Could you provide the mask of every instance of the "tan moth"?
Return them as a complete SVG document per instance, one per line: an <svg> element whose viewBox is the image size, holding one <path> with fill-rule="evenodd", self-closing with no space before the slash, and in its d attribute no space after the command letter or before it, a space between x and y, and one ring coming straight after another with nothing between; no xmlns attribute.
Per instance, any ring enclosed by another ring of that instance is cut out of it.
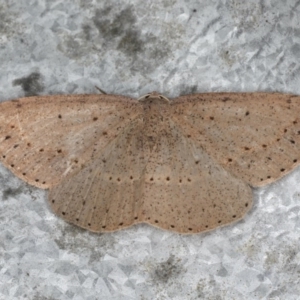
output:
<svg viewBox="0 0 300 300"><path fill-rule="evenodd" d="M113 231L138 223L147 223L165 229L183 233L195 233L213 229L241 219L252 206L252 187L264 185L282 177L300 163L300 96L272 93L211 93L187 95L171 100L155 92L146 95L138 100L118 95L77 95L28 97L0 103L0 161L17 176L32 185L49 190L48 200L52 210L66 221L95 232Z"/></svg>

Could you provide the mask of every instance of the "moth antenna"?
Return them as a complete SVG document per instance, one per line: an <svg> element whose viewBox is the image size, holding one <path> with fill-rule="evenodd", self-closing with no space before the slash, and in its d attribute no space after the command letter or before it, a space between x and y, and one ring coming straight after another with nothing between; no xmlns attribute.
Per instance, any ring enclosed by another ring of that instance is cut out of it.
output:
<svg viewBox="0 0 300 300"><path fill-rule="evenodd" d="M105 91L96 86L95 87L96 89L100 91L100 93L105 94L107 94Z"/></svg>

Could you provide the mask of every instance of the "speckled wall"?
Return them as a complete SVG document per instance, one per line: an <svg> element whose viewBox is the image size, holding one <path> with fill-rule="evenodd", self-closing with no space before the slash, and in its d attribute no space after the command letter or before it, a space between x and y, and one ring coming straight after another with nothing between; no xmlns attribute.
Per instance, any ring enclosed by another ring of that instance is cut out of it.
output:
<svg viewBox="0 0 300 300"><path fill-rule="evenodd" d="M298 1L252 1L224 0L184 1L166 0L162 1L30 0L0 0L0 101L31 95L98 93L95 85L109 93L136 97L155 90L170 98L189 93L222 91L239 92L267 91L300 94L300 39L299 22L300 10ZM299 299L300 225L300 173L299 168L279 181L254 191L254 207L241 222L206 233L185 236L141 224L115 233L94 234L68 224L51 212L46 201L47 192L30 186L17 178L1 165L0 170L0 299L28 299L39 300L70 299L75 300L110 299L213 299Z"/></svg>

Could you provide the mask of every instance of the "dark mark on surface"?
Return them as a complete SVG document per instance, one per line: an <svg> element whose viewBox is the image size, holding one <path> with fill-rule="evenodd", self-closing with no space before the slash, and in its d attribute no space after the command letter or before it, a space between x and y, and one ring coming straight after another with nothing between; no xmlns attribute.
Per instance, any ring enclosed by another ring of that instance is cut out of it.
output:
<svg viewBox="0 0 300 300"><path fill-rule="evenodd" d="M184 95L193 94L198 92L198 88L197 85L193 85L189 86L182 86L179 88L180 92L180 96Z"/></svg>
<svg viewBox="0 0 300 300"><path fill-rule="evenodd" d="M29 75L30 76L20 78L13 81L13 85L16 86L21 86L25 93L25 96L32 96L37 95L41 92L43 91L44 87L42 81L41 74L37 72L34 72Z"/></svg>
<svg viewBox="0 0 300 300"><path fill-rule="evenodd" d="M96 55L102 58L113 49L119 51L126 56L130 58L128 61L128 66L133 73L138 72L145 72L148 74L153 71L170 57L173 56L172 51L173 47L182 47L182 38L185 32L185 28L177 22L171 20L162 27L162 32L158 34L149 32L145 33L141 30L145 21L143 16L136 11L134 6L130 5L125 7L113 6L109 6L105 8L96 9L93 17L85 19L81 25L81 30L74 31L69 31L64 35L59 37L60 41L57 47L59 51L63 52L66 56L84 63L90 63L89 55ZM62 24L51 28L55 35L60 30L64 30ZM148 22L158 22L158 27L163 21L155 19L152 15Z"/></svg>
<svg viewBox="0 0 300 300"><path fill-rule="evenodd" d="M158 280L163 283L167 283L171 278L175 278L179 276L179 274L183 272L182 266L179 264L179 260L175 260L174 255L171 255L168 260L162 263L158 264L158 265L154 272L154 276L156 280Z"/></svg>
<svg viewBox="0 0 300 300"><path fill-rule="evenodd" d="M100 234L96 233L88 232L84 229L70 224L64 224L61 228L60 232L61 234L59 238L55 239L55 242L60 249L65 250L82 255L85 251L89 257L89 263L99 262L105 254L115 250L115 241L114 234ZM97 246L93 245L96 243Z"/></svg>
<svg viewBox="0 0 300 300"><path fill-rule="evenodd" d="M82 29L84 33L85 37L85 39L89 41L91 38L91 31L92 29L90 25L86 24L84 24L83 26L82 24Z"/></svg>
<svg viewBox="0 0 300 300"><path fill-rule="evenodd" d="M14 197L22 193L22 187L14 188L9 187L5 189L4 189L2 193L3 201L7 200L10 197Z"/></svg>
<svg viewBox="0 0 300 300"><path fill-rule="evenodd" d="M97 10L93 19L94 24L98 30L105 40L110 41L119 38L117 49L123 52L127 55L132 55L143 51L143 47L144 43L140 36L139 31L135 28L136 18L133 13L133 7L128 7L124 9L118 14L114 18L111 22L108 15L112 8L108 7L102 10Z"/></svg>

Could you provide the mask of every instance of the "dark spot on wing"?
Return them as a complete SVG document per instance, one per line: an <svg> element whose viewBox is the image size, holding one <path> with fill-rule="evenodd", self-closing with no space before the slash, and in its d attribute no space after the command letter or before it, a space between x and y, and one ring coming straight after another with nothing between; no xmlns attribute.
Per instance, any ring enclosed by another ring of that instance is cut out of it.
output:
<svg viewBox="0 0 300 300"><path fill-rule="evenodd" d="M223 100L221 101L226 102L230 100L230 98L229 97L225 97L221 99Z"/></svg>

